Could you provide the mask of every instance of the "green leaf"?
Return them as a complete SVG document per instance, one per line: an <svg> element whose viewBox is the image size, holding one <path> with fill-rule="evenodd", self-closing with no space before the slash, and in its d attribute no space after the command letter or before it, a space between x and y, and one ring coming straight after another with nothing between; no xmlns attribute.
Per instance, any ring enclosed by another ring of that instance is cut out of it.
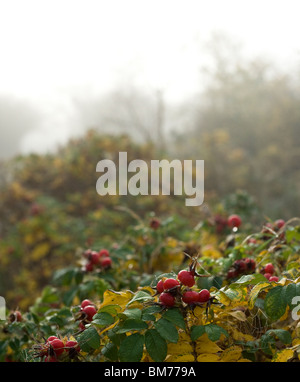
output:
<svg viewBox="0 0 300 382"><path fill-rule="evenodd" d="M291 334L287 330L279 329L270 329L272 330L268 330L265 334L268 334L273 335L279 339L282 343L288 345L292 343L292 338Z"/></svg>
<svg viewBox="0 0 300 382"><path fill-rule="evenodd" d="M118 359L118 348L114 343L110 342L111 343L106 344L102 350L101 351L102 354L111 361L117 361Z"/></svg>
<svg viewBox="0 0 300 382"><path fill-rule="evenodd" d="M211 341L216 341L220 339L221 334L223 334L227 337L229 336L228 332L223 328L215 324L207 324L209 325L205 325L205 331Z"/></svg>
<svg viewBox="0 0 300 382"><path fill-rule="evenodd" d="M145 336L145 342L146 348L151 358L156 362L161 362L166 358L167 354L167 344L164 338L162 338L158 331L155 329L150 329L146 331Z"/></svg>
<svg viewBox="0 0 300 382"><path fill-rule="evenodd" d="M101 326L106 326L110 325L114 323L114 317L112 317L109 313L105 312L101 312L99 313L95 313L97 314L93 316L93 324Z"/></svg>
<svg viewBox="0 0 300 382"><path fill-rule="evenodd" d="M265 298L264 307L266 313L272 321L275 321L279 319L283 316L286 310L287 304L287 302L285 296L285 291L282 286L277 286L273 288L267 293L267 294Z"/></svg>
<svg viewBox="0 0 300 382"><path fill-rule="evenodd" d="M136 308L132 309L127 309L119 315L121 317L126 316L124 317L135 319L140 319L142 314L142 311L140 309Z"/></svg>
<svg viewBox="0 0 300 382"><path fill-rule="evenodd" d="M241 286L241 284L244 285L255 285L261 282L267 281L263 274L257 273L256 274L244 275L234 282L235 283L230 284L230 288L237 288Z"/></svg>
<svg viewBox="0 0 300 382"><path fill-rule="evenodd" d="M229 336L228 332L223 328L215 324L210 324L206 325L192 326L191 331L191 339L194 341L198 339L200 337L205 333L207 334L209 339L212 341L216 341L220 339L221 334L223 334L227 337Z"/></svg>
<svg viewBox="0 0 300 382"><path fill-rule="evenodd" d="M120 306L116 304L111 304L113 305L106 305L103 307L99 309L98 313L105 312L106 312L112 315L116 315L119 310L121 310L121 307Z"/></svg>
<svg viewBox="0 0 300 382"><path fill-rule="evenodd" d="M78 291L78 287L76 286L75 286L71 288L66 292L64 293L63 298L63 302L66 306L70 306L72 303Z"/></svg>
<svg viewBox="0 0 300 382"><path fill-rule="evenodd" d="M75 274L75 269L73 268L63 268L65 269L60 269L55 271L53 277L53 283L61 285L70 285L72 282L73 278Z"/></svg>
<svg viewBox="0 0 300 382"><path fill-rule="evenodd" d="M79 335L78 340L80 347L83 351L90 351L91 347L93 349L98 349L100 346L100 337L95 327L91 326L87 328Z"/></svg>
<svg viewBox="0 0 300 382"><path fill-rule="evenodd" d="M200 337L205 333L205 326L203 325L199 325L201 326L192 326L191 331L191 337L192 341L194 341L198 339Z"/></svg>
<svg viewBox="0 0 300 382"><path fill-rule="evenodd" d="M150 299L152 299L152 296L148 293L144 291L138 291L134 296L128 303L127 306L133 303L134 302L144 302Z"/></svg>
<svg viewBox="0 0 300 382"><path fill-rule="evenodd" d="M144 340L144 336L139 333L135 333L129 336L128 336L122 341L120 345L118 355L119 353L119 358L121 362L138 362L141 360L143 353Z"/></svg>
<svg viewBox="0 0 300 382"><path fill-rule="evenodd" d="M165 319L171 322L175 325L185 330L186 326L185 327L185 322L182 313L177 309L169 309L161 316Z"/></svg>
<svg viewBox="0 0 300 382"><path fill-rule="evenodd" d="M291 335L288 331L281 329L272 329L268 331L261 337L260 341L261 347L264 352L268 354L273 354L272 349L276 349L276 338L278 338L282 343L287 345L291 344L292 340L292 336Z"/></svg>
<svg viewBox="0 0 300 382"><path fill-rule="evenodd" d="M143 330L148 328L148 327L147 323L140 319L127 319L123 324L121 328L117 330L117 333L124 333L130 331L138 331Z"/></svg>
<svg viewBox="0 0 300 382"><path fill-rule="evenodd" d="M292 283L287 285L286 284L283 288L283 291L285 298L286 303L288 304L290 308L294 308L293 307L292 301L294 297L299 296L300 296L300 283L294 284L296 283Z"/></svg>
<svg viewBox="0 0 300 382"><path fill-rule="evenodd" d="M210 290L213 287L219 289L222 287L223 281L222 277L218 276L210 276L208 277L199 277L197 281L197 285L199 289L206 289Z"/></svg>
<svg viewBox="0 0 300 382"><path fill-rule="evenodd" d="M168 341L176 344L179 338L178 332L174 324L167 320L163 318L160 318L154 325L156 329L162 337Z"/></svg>

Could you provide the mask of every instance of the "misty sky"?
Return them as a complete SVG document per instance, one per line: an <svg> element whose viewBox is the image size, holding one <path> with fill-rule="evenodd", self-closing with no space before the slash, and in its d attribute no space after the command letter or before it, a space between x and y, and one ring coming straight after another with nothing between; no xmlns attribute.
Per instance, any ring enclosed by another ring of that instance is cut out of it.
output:
<svg viewBox="0 0 300 382"><path fill-rule="evenodd" d="M241 45L246 55L266 57L285 69L299 64L300 0L110 0L0 0L0 105L0 130L1 134L0 151L6 156L20 148L24 152L50 149L58 142L65 142L71 134L85 127L77 125L73 97L79 94L88 99L93 95L105 93L121 84L129 83L145 89L163 90L168 101L176 101L199 90L199 68L209 62L204 46L214 30L228 35ZM11 112L12 99L17 106L18 113ZM8 113L7 98L10 109Z"/></svg>

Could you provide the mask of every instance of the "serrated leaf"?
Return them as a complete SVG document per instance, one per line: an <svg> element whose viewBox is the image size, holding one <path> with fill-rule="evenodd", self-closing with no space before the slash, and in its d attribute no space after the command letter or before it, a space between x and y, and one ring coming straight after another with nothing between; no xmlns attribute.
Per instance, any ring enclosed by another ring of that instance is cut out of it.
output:
<svg viewBox="0 0 300 382"><path fill-rule="evenodd" d="M119 358L121 362L138 362L141 360L143 353L144 340L144 336L139 333L135 333L128 336L122 341L120 345L118 355L119 353Z"/></svg>
<svg viewBox="0 0 300 382"><path fill-rule="evenodd" d="M160 318L159 320L155 322L154 327L155 325L155 328L163 338L170 342L176 343L177 342L179 337L178 332L175 326L169 321L163 318Z"/></svg>
<svg viewBox="0 0 300 382"><path fill-rule="evenodd" d="M264 308L266 312L266 313L272 321L275 321L285 314L287 303L284 294L285 290L284 292L283 286L277 286L268 291L264 301Z"/></svg>
<svg viewBox="0 0 300 382"><path fill-rule="evenodd" d="M198 326L193 326L191 329L191 337L192 341L194 341L198 339L200 337L205 333L205 330L204 325L200 325Z"/></svg>
<svg viewBox="0 0 300 382"><path fill-rule="evenodd" d="M134 302L144 302L152 299L152 297L148 292L142 291L138 291L127 304L127 306L133 303Z"/></svg>
<svg viewBox="0 0 300 382"><path fill-rule="evenodd" d="M159 332L155 329L150 329L146 331L145 336L145 345L148 352L150 356L153 360L157 362L161 362L166 358L168 347L165 339L160 336Z"/></svg>
<svg viewBox="0 0 300 382"><path fill-rule="evenodd" d="M111 325L113 322L114 324L114 317L112 317L109 313L105 312L101 312L99 313L95 313L97 314L93 316L93 324L95 324L100 326L104 326Z"/></svg>
<svg viewBox="0 0 300 382"><path fill-rule="evenodd" d="M266 332L265 335L273 335L279 339L283 344L287 344L285 345L291 344L292 340L292 338L291 334L287 330L279 329L271 329Z"/></svg>
<svg viewBox="0 0 300 382"><path fill-rule="evenodd" d="M220 339L221 334L224 334L227 338L228 336L228 332L223 328L215 324L207 324L209 325L205 325L205 331L207 334L210 340L214 342Z"/></svg>
<svg viewBox="0 0 300 382"><path fill-rule="evenodd" d="M114 343L110 342L109 343L105 345L103 349L101 351L102 354L111 361L117 361L118 359L118 348Z"/></svg>
<svg viewBox="0 0 300 382"><path fill-rule="evenodd" d="M171 322L175 325L183 329L185 329L186 325L185 324L184 318L181 312L177 309L169 309L161 316L165 319Z"/></svg>
<svg viewBox="0 0 300 382"><path fill-rule="evenodd" d="M266 280L266 279L263 274L258 273L254 273L256 274L244 275L234 282L235 283L230 284L230 288L238 288L242 285L255 285Z"/></svg>
<svg viewBox="0 0 300 382"><path fill-rule="evenodd" d="M89 351L91 347L93 349L98 349L100 346L100 337L95 327L91 326L87 328L79 335L78 340L80 347L83 351Z"/></svg>
<svg viewBox="0 0 300 382"><path fill-rule="evenodd" d="M117 333L125 333L129 331L138 331L143 330L148 328L148 327L147 323L140 319L127 319L120 328L120 329L117 330Z"/></svg>
<svg viewBox="0 0 300 382"><path fill-rule="evenodd" d="M134 309L127 309L121 313L119 315L120 318L125 317L133 319L141 319L142 312L141 310L137 308L132 308Z"/></svg>

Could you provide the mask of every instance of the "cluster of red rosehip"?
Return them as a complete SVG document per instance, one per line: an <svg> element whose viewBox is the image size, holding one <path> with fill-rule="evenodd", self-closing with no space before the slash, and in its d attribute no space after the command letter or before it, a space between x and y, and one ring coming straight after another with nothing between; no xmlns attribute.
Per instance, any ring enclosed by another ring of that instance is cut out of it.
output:
<svg viewBox="0 0 300 382"><path fill-rule="evenodd" d="M242 258L244 259L239 259L234 261L234 262L230 268L227 273L227 279L230 279L235 278L242 275L254 273L254 272L256 268L256 261L250 258Z"/></svg>
<svg viewBox="0 0 300 382"><path fill-rule="evenodd" d="M229 270L227 274L227 279L235 278L242 275L254 273L256 268L256 261L250 258L242 258L244 259L239 259L234 262L232 266ZM278 282L279 278L278 277L274 275L275 271L275 269L272 263L267 263L260 271L269 281L273 281Z"/></svg>
<svg viewBox="0 0 300 382"><path fill-rule="evenodd" d="M285 226L286 222L282 219L277 219L277 220L273 222L269 222L265 223L261 231L261 233L265 234L264 239L268 239L269 237L268 235L272 234L274 232L276 233L279 238L279 239L284 240L285 236L285 232L280 230Z"/></svg>
<svg viewBox="0 0 300 382"><path fill-rule="evenodd" d="M77 312L76 317L76 321L80 320L79 327L81 330L85 330L85 325L89 323L93 320L93 316L97 313L97 310L95 304L88 299L86 299L81 302L79 312Z"/></svg>
<svg viewBox="0 0 300 382"><path fill-rule="evenodd" d="M177 303L183 302L189 305L201 305L208 302L211 298L210 293L207 289L203 289L199 291L194 290L190 289L195 285L195 272L193 271L182 270L178 273L177 278L167 278L165 277L159 280L156 286L156 290L159 295L159 300L161 305L165 307L173 307Z"/></svg>
<svg viewBox="0 0 300 382"><path fill-rule="evenodd" d="M96 268L99 270L104 270L109 269L112 265L112 259L111 259L109 251L106 249L102 249L99 251L95 251L91 249L89 249L84 251L83 255L84 257L87 261L84 267L85 271L90 272L91 272Z"/></svg>
<svg viewBox="0 0 300 382"><path fill-rule="evenodd" d="M279 278L278 277L274 275L275 271L275 269L272 263L268 263L260 270L260 274L261 273L270 281L278 282Z"/></svg>
<svg viewBox="0 0 300 382"><path fill-rule="evenodd" d="M216 232L218 233L222 233L226 227L228 227L235 230L240 227L241 223L242 225L242 220L240 216L236 214L233 214L226 218L218 214L214 217L214 223L216 228Z"/></svg>
<svg viewBox="0 0 300 382"><path fill-rule="evenodd" d="M67 359L73 359L77 357L80 351L80 347L77 341L71 340L64 341L56 336L50 336L44 344L34 346L34 348L37 352L36 357L42 357L44 362L58 362L61 360L65 359L64 356L67 355Z"/></svg>

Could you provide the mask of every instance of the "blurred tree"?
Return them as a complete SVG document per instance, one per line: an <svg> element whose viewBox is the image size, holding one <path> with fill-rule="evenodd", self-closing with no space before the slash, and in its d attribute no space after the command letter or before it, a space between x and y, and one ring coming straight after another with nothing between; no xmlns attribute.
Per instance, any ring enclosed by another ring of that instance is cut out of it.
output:
<svg viewBox="0 0 300 382"><path fill-rule="evenodd" d="M13 156L19 153L21 142L25 135L36 127L39 121L39 114L28 102L8 95L0 95L0 129L1 133L0 146L0 159L5 159Z"/></svg>
<svg viewBox="0 0 300 382"><path fill-rule="evenodd" d="M295 82L292 76L280 72L271 64L259 59L252 60L241 60L229 44L227 54L222 54L226 40L213 40L212 50L215 62L214 71L210 71L208 85L198 99L198 104L191 116L192 123L190 130L177 136L177 146L180 150L181 156L191 156L205 160L205 190L209 193L215 193L219 198L238 189L244 189L254 196L261 208L261 212L275 218L280 215L287 217L299 213L296 206L300 189L299 146L300 137L299 133L300 117L299 105L300 99L299 86L295 86ZM218 44L223 48L218 49Z"/></svg>

